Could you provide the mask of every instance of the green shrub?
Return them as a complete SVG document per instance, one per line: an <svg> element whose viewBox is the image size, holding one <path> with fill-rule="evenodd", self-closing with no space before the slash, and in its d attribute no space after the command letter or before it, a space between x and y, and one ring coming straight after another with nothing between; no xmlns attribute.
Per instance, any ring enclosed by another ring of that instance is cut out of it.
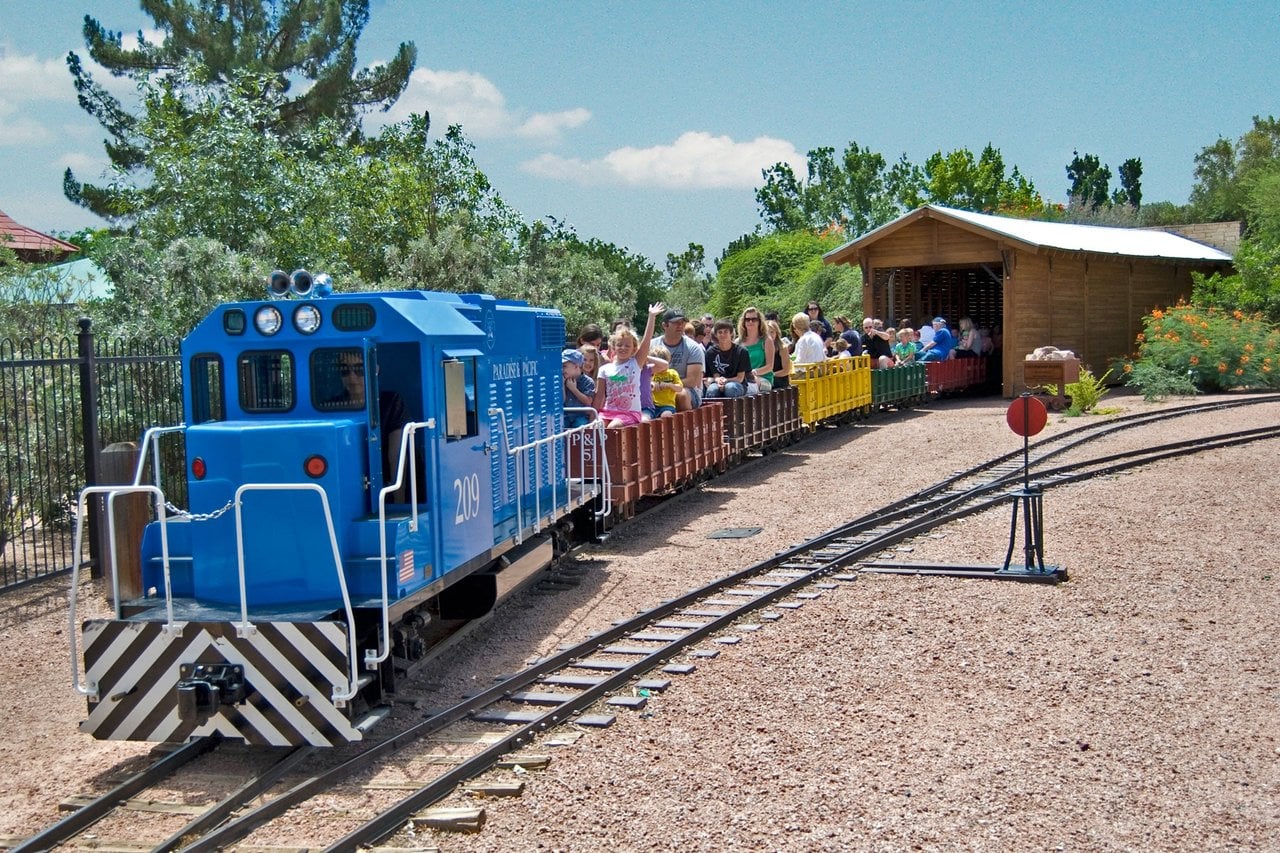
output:
<svg viewBox="0 0 1280 853"><path fill-rule="evenodd" d="M1091 371L1086 368L1081 368L1077 382L1067 384L1066 390L1072 401L1067 413L1077 415L1093 411L1101 400L1109 391L1105 383L1110 374L1110 370L1099 377L1094 377Z"/></svg>
<svg viewBox="0 0 1280 853"><path fill-rule="evenodd" d="M1141 361L1131 365L1131 369L1127 374L1126 384L1138 388L1148 402L1162 400L1170 396L1193 396L1199 392L1191 377L1192 373L1182 374L1150 361Z"/></svg>
<svg viewBox="0 0 1280 853"><path fill-rule="evenodd" d="M1144 331L1138 337L1137 361L1122 363L1127 383L1143 388L1142 382L1150 382L1157 397L1161 395L1160 389L1177 387L1168 376L1184 377L1200 391L1217 391L1238 388L1280 388L1280 330L1270 325L1258 314L1248 316L1240 311L1226 311L1213 307L1206 308L1180 303L1167 310L1156 309L1144 319ZM1139 364L1148 365L1139 374L1139 382L1132 378Z"/></svg>
<svg viewBox="0 0 1280 853"><path fill-rule="evenodd" d="M1112 371L1108 371L1100 377L1094 377L1090 369L1081 367L1077 382L1067 383L1065 393L1071 400L1071 404L1064 413L1067 416L1077 416L1094 411L1101 400L1109 391L1105 383ZM1048 384L1044 386L1047 393L1057 396L1058 392L1057 384Z"/></svg>

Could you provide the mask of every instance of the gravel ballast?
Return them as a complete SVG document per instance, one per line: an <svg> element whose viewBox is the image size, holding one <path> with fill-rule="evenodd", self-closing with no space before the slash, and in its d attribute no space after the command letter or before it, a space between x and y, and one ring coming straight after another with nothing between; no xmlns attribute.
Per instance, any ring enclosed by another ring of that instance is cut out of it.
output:
<svg viewBox="0 0 1280 853"><path fill-rule="evenodd" d="M523 774L523 797L481 800L457 794L440 805L485 805L487 824L478 835L420 832L417 841L447 850L998 849L1131 850L1280 849L1280 661L1275 652L1280 603L1272 546L1280 534L1273 497L1280 442L1268 441L1152 465L1124 474L1051 490L1045 497L1046 561L1069 570L1071 581L1057 586L956 579L864 575L741 637L637 712L622 711L611 729L589 731L572 746L532 749L554 757L548 769ZM823 431L794 447L751 463L636 519L574 558L589 569L581 585L550 595L533 588L506 603L444 662L411 687L431 708L637 611L747 565L980 461L1022 446L1003 421L1007 400L943 402L853 428ZM142 759L150 745L101 743L77 732L84 702L69 692L64 579L4 596L1 717L10 735L0 747L0 834L31 833L54 819L57 802ZM1008 540L1009 510L984 513L903 546L902 560L999 564ZM1280 402L1208 416L1173 418L1106 443L1112 451L1275 422ZM304 816L262 843L305 845L332 837ZM707 540L717 528L762 526L762 534L742 540ZM1114 394L1104 402L1132 413L1154 408L1137 397ZM1046 435L1083 423L1052 415Z"/></svg>

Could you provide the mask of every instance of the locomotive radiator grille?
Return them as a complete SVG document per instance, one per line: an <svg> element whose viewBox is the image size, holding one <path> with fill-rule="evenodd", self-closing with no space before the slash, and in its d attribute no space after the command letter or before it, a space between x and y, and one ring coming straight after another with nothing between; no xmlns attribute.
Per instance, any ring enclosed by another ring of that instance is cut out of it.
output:
<svg viewBox="0 0 1280 853"><path fill-rule="evenodd" d="M218 733L256 745L302 745L329 746L361 739L361 733L331 699L335 687L347 685L346 626L337 622L258 622L256 634L239 638L231 622L192 622L184 624L179 636L165 635L162 623L100 620L84 623L85 667L88 678L99 686L99 701L89 703L89 714L79 728L99 739L173 741ZM183 719L179 711L178 685L182 678L182 666L228 664L243 667L246 694L244 702L220 705L203 719Z"/></svg>

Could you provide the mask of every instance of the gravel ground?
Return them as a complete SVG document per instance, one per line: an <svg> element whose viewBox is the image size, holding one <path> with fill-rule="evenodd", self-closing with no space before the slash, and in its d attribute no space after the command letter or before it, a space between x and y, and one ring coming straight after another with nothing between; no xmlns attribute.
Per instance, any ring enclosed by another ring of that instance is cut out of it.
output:
<svg viewBox="0 0 1280 853"><path fill-rule="evenodd" d="M548 769L523 775L523 797L486 800L487 824L476 836L420 832L417 841L447 850L904 850L1280 850L1280 697L1273 640L1280 622L1280 586L1267 551L1280 532L1272 492L1280 442L1272 441L1155 465L1116 477L1052 490L1045 497L1046 560L1069 570L1071 581L1056 587L985 581L864 575L728 646L637 712L622 712L611 729L590 731L572 746L539 748L554 758ZM1005 400L943 402L852 429L828 430L662 505L575 558L590 569L581 586L549 596L534 589L510 600L443 664L409 687L435 707L615 620L764 557L986 458L1021 446L1004 423ZM29 833L50 821L58 801L140 760L148 745L99 743L76 731L84 705L69 692L63 582L0 597L0 639L8 651L0 666L0 720L16 736L0 745L0 834ZM912 561L1000 563L1008 539L1008 510L977 516L905 546ZM1237 412L1176 419L1107 443L1108 451L1275 422L1280 402ZM319 807L260 843L310 844L333 837L311 823L325 814ZM750 540L706 540L714 529L762 526ZM1115 392L1105 402L1133 413L1153 406ZM1046 434L1076 427L1082 421L1052 416ZM476 804L460 794L441 805Z"/></svg>

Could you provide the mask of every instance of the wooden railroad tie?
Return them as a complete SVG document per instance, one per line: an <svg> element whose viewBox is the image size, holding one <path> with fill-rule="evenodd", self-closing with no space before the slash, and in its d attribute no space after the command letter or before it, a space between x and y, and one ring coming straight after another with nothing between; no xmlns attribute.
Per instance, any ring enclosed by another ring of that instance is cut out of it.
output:
<svg viewBox="0 0 1280 853"><path fill-rule="evenodd" d="M455 807L441 807L425 810L409 819L415 828L429 828L447 831L475 833L481 831L486 818L485 808Z"/></svg>

